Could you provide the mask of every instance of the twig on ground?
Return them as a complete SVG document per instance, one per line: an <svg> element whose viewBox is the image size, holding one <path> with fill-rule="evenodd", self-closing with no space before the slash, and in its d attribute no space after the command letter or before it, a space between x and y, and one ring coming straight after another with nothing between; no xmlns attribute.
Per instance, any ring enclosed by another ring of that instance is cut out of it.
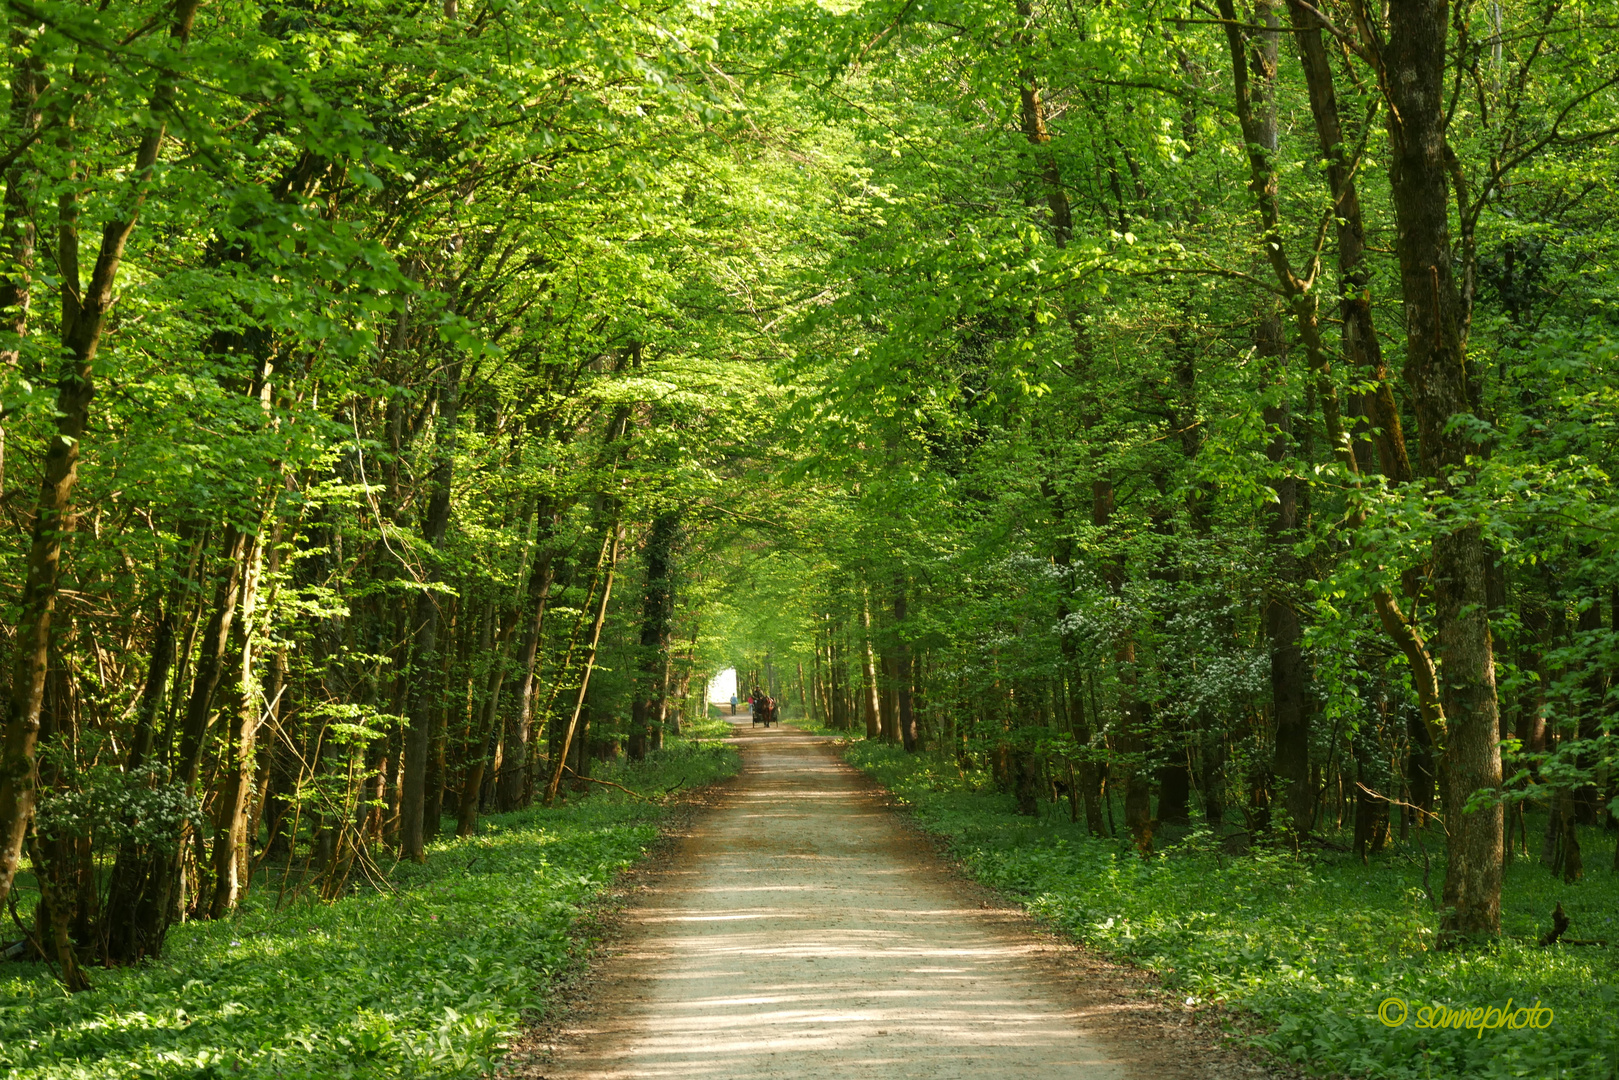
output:
<svg viewBox="0 0 1619 1080"><path fill-rule="evenodd" d="M571 774L577 779L618 789L641 801L650 802L654 800L623 785L589 776L583 776L568 767L564 766L564 771Z"/></svg>

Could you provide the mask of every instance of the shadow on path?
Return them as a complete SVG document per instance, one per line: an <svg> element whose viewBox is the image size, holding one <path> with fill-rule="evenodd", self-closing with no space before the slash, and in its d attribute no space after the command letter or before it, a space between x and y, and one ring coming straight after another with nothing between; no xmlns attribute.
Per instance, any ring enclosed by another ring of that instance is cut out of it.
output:
<svg viewBox="0 0 1619 1080"><path fill-rule="evenodd" d="M1112 999L1086 1003L1086 995L1039 956L1054 948L1002 912L984 909L895 818L860 774L839 759L833 742L789 729L755 730L738 724L743 771L668 856L666 865L630 902L623 941L592 975L588 1004L569 1016L555 1060L525 1075L560 1080L639 1078L930 1078L1107 1080L1182 1075L1164 1056L1167 1046L1120 1054L1115 1037L1104 1042L1093 1029L1110 1011L1132 1007Z"/></svg>

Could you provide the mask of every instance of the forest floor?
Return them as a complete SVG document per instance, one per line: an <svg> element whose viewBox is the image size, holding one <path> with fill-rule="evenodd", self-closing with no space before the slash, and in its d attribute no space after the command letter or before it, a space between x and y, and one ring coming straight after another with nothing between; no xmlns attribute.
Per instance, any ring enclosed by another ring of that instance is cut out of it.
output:
<svg viewBox="0 0 1619 1080"><path fill-rule="evenodd" d="M0 963L0 1078L7 1080L334 1080L397 1080L404 1077L464 1080L485 1076L513 1039L537 997L571 977L598 935L604 902L621 872L644 857L682 806L659 795L679 788L685 798L733 772L738 761L731 747L681 741L639 763L599 766L598 774L642 794L598 786L571 793L566 804L483 818L477 836L454 839L448 817L425 865L397 863L381 889L357 880L352 896L327 904L304 882L288 890L263 871L240 911L230 918L176 925L162 958L126 968L89 970L95 990L67 995L46 964Z"/></svg>
<svg viewBox="0 0 1619 1080"><path fill-rule="evenodd" d="M713 796L661 858L625 879L629 894L616 941L603 952L573 1006L517 1045L507 1068L528 1080L601 1080L625 1078L939 1078L1227 1078L1268 1076L1266 1071L1222 1044L1220 1033L1165 1005L1152 978L1055 939L1017 909L956 874L875 785L841 760L836 742L786 728L757 730L741 723L737 736L743 770Z"/></svg>

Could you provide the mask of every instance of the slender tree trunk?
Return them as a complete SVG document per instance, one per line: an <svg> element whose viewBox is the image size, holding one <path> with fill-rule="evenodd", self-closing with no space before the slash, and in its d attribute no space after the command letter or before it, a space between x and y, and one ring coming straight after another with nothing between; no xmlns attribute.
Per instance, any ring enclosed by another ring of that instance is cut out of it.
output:
<svg viewBox="0 0 1619 1080"><path fill-rule="evenodd" d="M181 525L178 538L190 547L184 576L172 584L155 624L147 674L136 711L136 730L125 761L125 774L156 765L153 761L158 722L176 658L177 628L187 594L202 566L207 533L188 522ZM149 872L153 859L147 845L127 841L119 846L107 887L106 917L102 928L104 955L109 963L130 963L142 957L143 949L137 915L144 891L151 886Z"/></svg>
<svg viewBox="0 0 1619 1080"><path fill-rule="evenodd" d="M681 703L680 711L676 713L669 730L670 735L678 736L682 734L686 708L691 699L690 688L694 673L696 648L701 624L698 615L693 611L691 635L679 679L679 688L676 696ZM707 686L705 682L701 691L700 711L703 719L707 719Z"/></svg>
<svg viewBox="0 0 1619 1080"><path fill-rule="evenodd" d="M1401 418L1389 382L1373 321L1365 255L1365 232L1352 158L1346 146L1330 67L1321 36L1322 24L1315 11L1295 0L1289 0L1312 110L1335 204L1344 349L1350 363L1374 384L1363 406L1373 425L1372 431L1383 473L1398 484L1412 477ZM1436 665L1426 643L1387 589L1377 588L1372 596L1382 627L1406 654L1430 743L1441 738L1444 721ZM1334 407L1323 409L1334 450L1352 471L1360 470L1359 455L1350 452ZM1325 377L1326 368L1312 355L1325 403L1333 405L1336 391ZM1363 6L1357 7L1357 17L1370 34L1371 23ZM1363 511L1353 511L1350 523L1357 524ZM1285 260L1273 255L1273 263L1285 266Z"/></svg>
<svg viewBox="0 0 1619 1080"><path fill-rule="evenodd" d="M200 778L201 765L213 711L213 701L224 672L224 661L247 567L250 537L229 525L224 538L223 575L217 584L213 611L199 649L173 773L188 795L195 796ZM136 916L135 951L139 955L157 955L173 912L179 887L185 833L183 829L169 852L155 852Z"/></svg>
<svg viewBox="0 0 1619 1080"><path fill-rule="evenodd" d="M109 963L127 963L139 958L140 950L135 915L142 891L147 887L147 865L149 861L143 846L127 843L119 847L108 887L105 953ZM131 773L145 766L152 753L157 714L160 709L174 657L174 598L169 608L160 614L155 630L150 663L137 710L137 729L126 760L126 772Z"/></svg>
<svg viewBox="0 0 1619 1080"><path fill-rule="evenodd" d="M833 728L847 732L853 728L847 684L848 659L846 653L847 632L845 627L840 625L828 644L829 655L828 664L828 690Z"/></svg>
<svg viewBox="0 0 1619 1080"><path fill-rule="evenodd" d="M899 743L897 712L897 663L893 654L886 647L878 651L877 672L879 683L880 719L879 729L881 741L890 745Z"/></svg>
<svg viewBox="0 0 1619 1080"><path fill-rule="evenodd" d="M505 678L505 652L518 622L514 613L499 633L494 646L491 669L488 674L485 696L481 710L481 722L471 750L476 756L469 762L459 799L457 813L457 837L470 836L476 834L478 813L485 774L498 743L501 692Z"/></svg>
<svg viewBox="0 0 1619 1080"><path fill-rule="evenodd" d="M1076 673L1072 677L1064 680L1065 698L1072 733L1077 746L1085 756L1081 758L1076 772L1080 798L1082 799L1087 828L1092 835L1099 836L1104 834L1099 795L1099 779L1096 765L1089 755L1092 738L1092 729L1086 713L1085 704Z"/></svg>
<svg viewBox="0 0 1619 1080"><path fill-rule="evenodd" d="M425 862L424 825L429 799L427 788L435 709L432 674L438 659L438 638L441 597L425 589L417 595L411 664L412 679L401 782L399 838L402 856L417 862ZM423 537L436 552L443 544L451 513L451 489L456 449L462 363L458 360L447 367L441 393L437 456L432 476L432 489L422 523ZM428 576L435 583L443 578L435 563Z"/></svg>
<svg viewBox="0 0 1619 1080"><path fill-rule="evenodd" d="M628 756L633 761L643 760L648 750L650 723L665 708L669 649L674 603L672 562L680 540L681 528L679 512L671 511L658 516L652 524L645 550L646 574L639 648L639 672L628 740Z"/></svg>
<svg viewBox="0 0 1619 1080"><path fill-rule="evenodd" d="M74 993L92 988L78 961L69 932L72 920L72 906L53 860L45 854L43 844L30 828L28 832L30 860L37 869L36 878L41 895L38 924L46 933L50 955L60 966L62 983L67 990Z"/></svg>
<svg viewBox="0 0 1619 1080"><path fill-rule="evenodd" d="M531 797L527 780L531 756L534 752L535 699L537 692L538 651L543 638L544 619L555 577L555 559L548 546L538 555L530 582L530 592L534 605L534 615L525 636L522 657L523 678L518 694L516 722L508 726L507 745L497 788L497 805L503 813L517 810Z"/></svg>
<svg viewBox="0 0 1619 1080"><path fill-rule="evenodd" d="M262 713L263 700L254 664L254 650L256 643L256 601L263 554L263 546L256 537L251 541L242 589L243 646L241 656L238 708L225 777L217 797L216 832L212 860L216 886L208 914L218 919L236 906L243 885L238 873L240 852L247 846L246 825L250 783L254 770L256 738ZM261 528L268 525L269 514L261 522Z"/></svg>
<svg viewBox="0 0 1619 1080"><path fill-rule="evenodd" d="M610 554L607 560L600 600L597 608L580 686L571 718L563 731L559 750L555 755L552 773L546 789L544 804L549 807L554 804L562 776L586 700L597 654L601 631L605 621L620 549L620 529L615 519L608 526ZM585 740L581 740L580 757L581 765L588 755Z"/></svg>
<svg viewBox="0 0 1619 1080"><path fill-rule="evenodd" d="M1297 539L1297 481L1285 464L1291 456L1290 412L1285 401L1265 409L1266 426L1273 432L1266 456L1285 470L1276 483L1277 501L1268 507L1268 530L1275 569L1265 605L1275 729L1272 776L1280 783L1290 828L1301 833L1310 829L1313 794L1309 772L1309 716L1306 697L1307 674L1302 651L1302 633L1292 593L1298 587L1299 569L1290 549ZM1281 241L1276 162L1278 135L1274 95L1278 58L1277 18L1274 0L1256 0L1253 21L1264 29L1245 32L1237 26L1233 0L1220 0L1234 76L1238 114L1249 150L1250 188L1260 211L1263 249L1289 302L1320 388L1332 391L1321 395L1332 433L1337 393L1331 387L1316 325L1314 297L1295 276ZM1271 372L1285 369L1286 347L1280 317L1268 313L1261 318L1255 341ZM1268 799L1255 802L1261 824L1268 824Z"/></svg>
<svg viewBox="0 0 1619 1080"><path fill-rule="evenodd" d="M861 603L862 686L867 739L877 739L882 735L881 716L876 671L876 664L872 641L870 607L863 589Z"/></svg>
<svg viewBox="0 0 1619 1080"><path fill-rule="evenodd" d="M1274 486L1277 500L1267 506L1267 531L1274 568L1272 581L1265 598L1265 622L1270 651L1270 672L1275 730L1272 775L1282 790L1280 794L1291 828L1300 833L1310 830L1314 795L1309 772L1310 723L1307 696L1308 673L1302 649L1302 629L1295 605L1301 570L1291 548L1298 542L1297 478L1288 463L1292 460L1291 413L1285 402L1265 408L1265 421L1272 434L1266 451L1268 460L1283 469ZM1261 320L1257 350L1281 369L1285 353L1280 316L1270 315Z"/></svg>
<svg viewBox="0 0 1619 1080"><path fill-rule="evenodd" d="M466 764L466 776L461 779L461 792L455 810L455 836L472 836L478 832L478 807L484 787L484 776L499 741L500 709L500 685L505 679L505 658L498 647L494 666L489 672L489 684L478 712L479 724L470 746L471 757Z"/></svg>
<svg viewBox="0 0 1619 1080"><path fill-rule="evenodd" d="M1065 247L1072 235L1072 212L1055 156L1050 152L1046 110L1038 82L1027 65L1026 55L1018 76L1021 120L1024 135L1034 152L1047 201L1053 238L1059 247ZM1014 0L1019 26L1013 42L1020 51L1027 51L1033 43L1032 23L1033 11L1031 0Z"/></svg>
<svg viewBox="0 0 1619 1080"><path fill-rule="evenodd" d="M1372 432L1383 474L1399 484L1411 479L1403 427L1373 321L1363 217L1355 176L1357 160L1346 143L1332 71L1322 34L1323 25L1315 10L1296 0L1287 0L1308 91L1314 123L1334 201L1336 227L1343 350L1351 365L1373 384L1363 408L1373 425Z"/></svg>
<svg viewBox="0 0 1619 1080"><path fill-rule="evenodd" d="M446 601L453 611L445 637L459 647L459 655L448 648L440 650L440 689L437 695L437 707L430 711L431 725L430 729L422 829L424 842L432 841L441 835L444 804L449 772L448 750L452 703L458 699L455 691L458 675L468 669L470 661L471 635L466 627L457 625L458 617L465 615L461 603ZM469 710L474 706L468 700Z"/></svg>
<svg viewBox="0 0 1619 1080"><path fill-rule="evenodd" d="M907 583L903 573L896 573L894 584L894 643L897 719L899 741L907 752L915 752L920 748L914 708L913 687L913 658L910 645L906 638L908 627Z"/></svg>
<svg viewBox="0 0 1619 1080"><path fill-rule="evenodd" d="M1266 0L1256 11L1256 20L1264 27L1253 36L1235 16L1233 0L1218 0L1231 56L1236 105L1247 145L1250 168L1250 186L1260 215L1262 247L1289 306L1310 367L1333 456L1351 478L1359 478L1359 464L1344 426L1330 363L1322 342L1317 300L1310 281L1296 276L1283 241L1274 156L1268 149L1265 121L1275 73L1276 12L1272 0ZM1437 741L1443 741L1444 707L1435 657L1387 588L1378 587L1373 590L1374 604L1386 632L1395 640L1409 660L1422 714ZM1430 252L1433 243L1408 234L1402 220L1400 235L1402 253L1414 243ZM1426 304L1430 294L1437 301L1441 294L1437 263L1429 263L1435 285L1419 298ZM1434 130L1439 147L1443 150L1442 117L1418 118ZM1354 504L1348 520L1353 528L1364 520L1365 506ZM1439 220L1444 229L1444 174L1437 179L1441 200ZM1408 311L1412 302L1412 280L1403 280ZM1444 17L1440 15L1439 65L1442 69ZM1424 0L1414 7L1444 7L1444 0ZM1443 275L1448 282L1448 250ZM1452 432L1451 439L1466 442L1464 437ZM1438 102L1428 102L1418 108L1434 107ZM1402 19L1411 14L1401 7ZM1396 196L1397 218L1401 200Z"/></svg>
<svg viewBox="0 0 1619 1080"><path fill-rule="evenodd" d="M1127 632L1115 649L1114 659L1118 671L1120 716L1113 747L1119 756L1118 771L1123 772L1125 789L1124 808L1126 823L1138 850L1144 856L1151 852L1154 824L1151 815L1151 794L1150 771L1146 766L1145 707L1139 696L1136 666L1136 642L1133 634ZM1111 523L1115 507L1115 488L1109 479L1093 481L1092 502L1092 525L1098 529L1106 529ZM1122 594L1125 582L1123 559L1115 555L1105 560L1103 573L1111 592Z"/></svg>
<svg viewBox="0 0 1619 1080"><path fill-rule="evenodd" d="M1088 830L1094 835L1103 835L1099 794L1099 781L1096 764L1089 755L1093 734L1078 682L1079 672L1078 643L1067 624L1071 611L1068 599L1073 589L1072 579L1067 578L1057 609L1059 645L1063 658L1063 669L1059 679L1058 693L1076 749L1081 754L1077 766L1071 760L1068 767L1074 821L1078 822L1078 810L1082 801ZM1073 542L1068 533L1068 502L1047 479L1043 484L1059 534L1054 560L1059 571L1071 576L1073 565Z"/></svg>

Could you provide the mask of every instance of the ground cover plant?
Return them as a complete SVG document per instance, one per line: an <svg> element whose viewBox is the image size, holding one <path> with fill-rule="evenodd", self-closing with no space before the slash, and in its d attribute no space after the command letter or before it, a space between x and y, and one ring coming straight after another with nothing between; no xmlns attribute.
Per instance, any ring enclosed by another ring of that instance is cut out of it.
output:
<svg viewBox="0 0 1619 1080"><path fill-rule="evenodd" d="M1091 835L1058 804L1036 817L1017 814L1014 798L963 776L954 761L859 740L848 747L847 758L911 806L919 824L942 838L972 876L1004 891L1078 940L1157 973L1165 987L1192 1009L1217 1004L1243 1010L1260 1022L1238 1028L1255 1043L1315 1072L1407 1080L1522 1077L1603 1080L1619 1069L1619 875L1602 869L1571 885L1552 877L1534 858L1517 860L1508 870L1503 895L1503 935L1485 948L1436 949L1439 918L1425 890L1423 855L1415 842L1396 844L1367 867L1353 855L1324 849L1297 854L1284 846L1232 856L1199 831L1144 860L1126 843ZM1505 1006L1551 1008L1545 1026L1516 1029L1418 1029L1418 1008ZM1608 946L1540 946L1559 903L1571 921L1570 937L1607 940ZM1378 1018L1383 1000L1400 997L1411 1015L1393 1028ZM1432 866L1442 866L1442 836L1426 840ZM1593 830L1588 842L1614 843Z"/></svg>
<svg viewBox="0 0 1619 1080"><path fill-rule="evenodd" d="M474 1077L485 1075L518 1027L522 1012L542 1003L549 983L576 962L591 937L578 919L619 873L646 852L668 807L655 798L670 788L694 788L736 771L735 749L712 742L675 744L638 764L606 769L599 775L648 796L644 799L598 784L551 809L540 807L486 818L477 836L437 841L428 864L398 863L383 890L357 885L351 895L329 904L310 894L278 906L274 879L258 883L235 917L176 926L164 956L130 968L92 971L94 990L68 995L45 964L0 967L0 1075L33 1080L198 1080L211 1077Z"/></svg>

